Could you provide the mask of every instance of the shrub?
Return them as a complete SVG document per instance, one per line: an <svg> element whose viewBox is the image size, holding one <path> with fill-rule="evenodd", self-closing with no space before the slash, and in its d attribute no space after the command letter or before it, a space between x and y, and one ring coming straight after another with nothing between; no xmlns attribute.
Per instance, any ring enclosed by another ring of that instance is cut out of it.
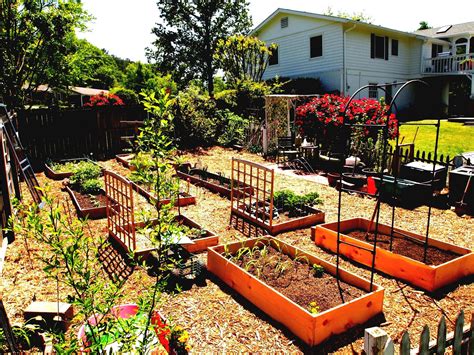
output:
<svg viewBox="0 0 474 355"><path fill-rule="evenodd" d="M344 110L349 98L336 95L331 95L327 94L321 97L317 97L312 99L308 102L297 107L295 111L296 116L295 125L300 128L303 134L310 137L316 137L318 141L325 145L330 146L336 141L339 136L340 128L344 121ZM357 100L353 100L346 112L348 122L358 124L378 125L387 123L388 108L383 99L379 101L372 99L364 98ZM398 135L395 115L391 114L388 118L389 132L389 138L393 139ZM377 130L363 129L363 137L377 139Z"/></svg>
<svg viewBox="0 0 474 355"><path fill-rule="evenodd" d="M298 208L304 205L312 206L321 203L318 192L313 192L303 195L298 195L290 190L282 190L275 192L274 197L274 205L281 208L285 211L294 212Z"/></svg>
<svg viewBox="0 0 474 355"><path fill-rule="evenodd" d="M121 98L116 95L109 93L102 92L98 94L90 97L89 102L88 102L83 106L89 107L110 106L121 106L125 105Z"/></svg>
<svg viewBox="0 0 474 355"><path fill-rule="evenodd" d="M115 95L119 97L123 101L125 105L138 105L139 103L139 98L137 94L132 90L126 88L120 87L115 87L110 90L110 93Z"/></svg>
<svg viewBox="0 0 474 355"><path fill-rule="evenodd" d="M224 126L222 133L218 138L218 143L225 146L229 146L233 144L242 144L245 137L245 128L249 125L249 120L241 117L226 109L217 112L217 114L221 116L220 120Z"/></svg>

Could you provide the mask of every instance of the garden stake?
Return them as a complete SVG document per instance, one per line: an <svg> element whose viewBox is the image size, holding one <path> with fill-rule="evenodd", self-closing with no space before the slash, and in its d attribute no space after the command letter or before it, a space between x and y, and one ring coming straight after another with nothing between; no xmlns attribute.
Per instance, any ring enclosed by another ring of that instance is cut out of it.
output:
<svg viewBox="0 0 474 355"><path fill-rule="evenodd" d="M462 215L468 212L468 204L464 202L465 199L468 192L471 188L473 175L470 175L463 194L461 201L455 203L455 213L459 215Z"/></svg>

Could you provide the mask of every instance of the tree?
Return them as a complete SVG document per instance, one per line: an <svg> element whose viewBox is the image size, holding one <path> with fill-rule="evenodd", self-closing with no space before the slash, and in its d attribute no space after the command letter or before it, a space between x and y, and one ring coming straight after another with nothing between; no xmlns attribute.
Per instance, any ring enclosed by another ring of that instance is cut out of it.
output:
<svg viewBox="0 0 474 355"><path fill-rule="evenodd" d="M109 89L118 83L123 81L123 74L120 70L115 59L104 50L97 47L90 43L85 39L75 41L76 51L68 56L68 60L70 68L70 84L78 86L91 87L101 89Z"/></svg>
<svg viewBox="0 0 474 355"><path fill-rule="evenodd" d="M156 61L159 71L166 73L172 73L176 81L183 87L192 79L198 78L207 84L209 94L213 96L213 77L216 71L215 62L213 57L218 40L233 34L247 32L251 25L251 20L248 10L248 2L244 0L214 0L202 1L198 0L180 1L158 0L157 4L163 23L157 23L152 32L158 37L153 44L157 50L147 49L147 56L150 61Z"/></svg>
<svg viewBox="0 0 474 355"><path fill-rule="evenodd" d="M175 94L177 90L176 83L171 78L171 74L163 75L155 72L155 68L150 64L144 64L139 62L128 64L125 73L124 86L138 94L143 91L149 94L153 92L158 92L163 88Z"/></svg>
<svg viewBox="0 0 474 355"><path fill-rule="evenodd" d="M234 83L238 80L243 80L247 79L256 82L261 81L264 72L268 64L269 57L276 45L272 43L268 48L264 42L255 37L250 37L243 35L233 35L225 39L219 39L214 57L217 61L217 65L225 72L226 78L229 82Z"/></svg>
<svg viewBox="0 0 474 355"><path fill-rule="evenodd" d="M419 24L420 25L418 29L419 30L423 30L433 28L425 21L420 21Z"/></svg>
<svg viewBox="0 0 474 355"><path fill-rule="evenodd" d="M48 84L52 86L63 86L66 79L67 66L66 55L73 50L72 42L76 28L84 28L86 22L90 18L82 8L80 1L76 0L61 0L55 1L33 0L0 0L0 95L6 104L13 108L21 107L24 102L24 98L40 84Z"/></svg>
<svg viewBox="0 0 474 355"><path fill-rule="evenodd" d="M324 15L340 17L340 18L344 18L356 21L359 21L368 23L372 23L373 20L371 16L366 14L363 12L354 12L350 13L343 11L339 11L336 13L333 11L331 7L328 7L326 11L325 10Z"/></svg>

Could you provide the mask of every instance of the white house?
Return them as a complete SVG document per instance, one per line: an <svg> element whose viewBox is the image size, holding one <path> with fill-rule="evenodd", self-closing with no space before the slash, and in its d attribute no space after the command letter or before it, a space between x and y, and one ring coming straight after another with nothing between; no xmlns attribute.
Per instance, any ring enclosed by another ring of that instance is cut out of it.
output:
<svg viewBox="0 0 474 355"><path fill-rule="evenodd" d="M338 91L349 96L362 86L370 84L386 84L420 78L430 83L431 87L429 93L431 102L438 101L448 106L452 113L465 114L474 114L474 84L472 83L474 54L474 22L443 27L409 33L349 19L285 9L277 9L251 32L266 43L274 43L278 46L264 75L265 80L276 76L293 78L300 77L320 78L324 91ZM422 96L426 98L426 89L414 86L403 92L396 103L400 109L414 108ZM372 89L360 94L368 97L392 96L399 87L385 86L386 92ZM432 95L437 95L434 101Z"/></svg>

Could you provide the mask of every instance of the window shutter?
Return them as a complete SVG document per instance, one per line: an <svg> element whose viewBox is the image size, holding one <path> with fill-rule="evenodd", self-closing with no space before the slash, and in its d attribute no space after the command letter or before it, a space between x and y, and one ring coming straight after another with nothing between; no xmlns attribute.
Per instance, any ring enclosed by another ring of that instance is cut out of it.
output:
<svg viewBox="0 0 474 355"><path fill-rule="evenodd" d="M388 60L389 58L389 37L386 36L385 39L385 60Z"/></svg>
<svg viewBox="0 0 474 355"><path fill-rule="evenodd" d="M436 44L432 44L432 58L437 57L437 46Z"/></svg>
<svg viewBox="0 0 474 355"><path fill-rule="evenodd" d="M371 52L370 54L371 58L375 58L375 34L372 33L371 36Z"/></svg>

